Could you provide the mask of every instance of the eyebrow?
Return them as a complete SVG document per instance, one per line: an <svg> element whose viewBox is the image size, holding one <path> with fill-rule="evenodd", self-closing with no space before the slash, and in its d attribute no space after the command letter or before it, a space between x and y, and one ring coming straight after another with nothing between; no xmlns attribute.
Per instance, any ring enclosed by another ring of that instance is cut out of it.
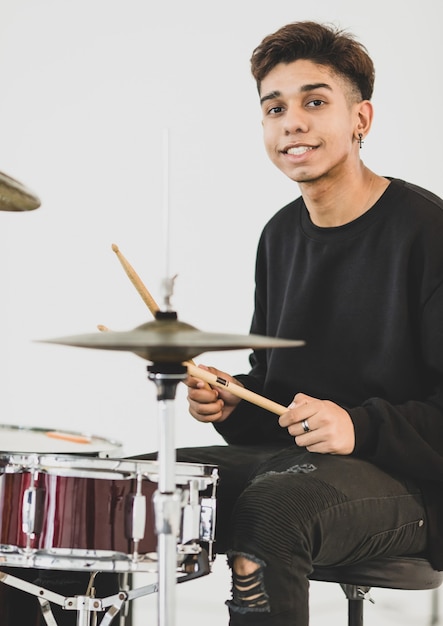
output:
<svg viewBox="0 0 443 626"><path fill-rule="evenodd" d="M316 90L322 88L328 89L328 90L332 91L332 87L327 83L314 83L312 84L308 84L302 85L300 89L300 93L305 93ZM281 97L282 94L283 93L277 90L274 90L260 98L260 105L269 100Z"/></svg>

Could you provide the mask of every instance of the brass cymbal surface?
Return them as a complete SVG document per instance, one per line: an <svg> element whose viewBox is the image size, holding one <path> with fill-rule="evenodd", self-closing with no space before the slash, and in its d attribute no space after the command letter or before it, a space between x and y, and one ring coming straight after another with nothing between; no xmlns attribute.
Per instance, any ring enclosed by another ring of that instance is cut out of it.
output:
<svg viewBox="0 0 443 626"><path fill-rule="evenodd" d="M186 323L169 319L161 319L146 323L129 331L113 331L89 333L62 337L44 340L41 342L95 349L126 351L132 352L152 362L172 362L177 363L191 359L202 353L210 351L222 351L244 349L290 348L304 345L304 341L282 339L250 334L246 335L215 333L201 331Z"/></svg>
<svg viewBox="0 0 443 626"><path fill-rule="evenodd" d="M33 210L39 207L41 203L39 198L30 190L26 188L23 184L4 173L0 172L0 210L5 211L26 211Z"/></svg>

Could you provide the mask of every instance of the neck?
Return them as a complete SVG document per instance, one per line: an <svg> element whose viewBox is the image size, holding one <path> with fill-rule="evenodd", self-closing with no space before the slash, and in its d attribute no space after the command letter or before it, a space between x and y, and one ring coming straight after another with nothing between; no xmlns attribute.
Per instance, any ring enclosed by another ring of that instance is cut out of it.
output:
<svg viewBox="0 0 443 626"><path fill-rule="evenodd" d="M310 182L300 183L299 185L303 198L311 219L314 224L321 227L334 227L343 225L356 219L372 207L383 193L389 184L389 180L375 174L361 163L361 167L350 176L349 175L340 180L333 181L325 179Z"/></svg>

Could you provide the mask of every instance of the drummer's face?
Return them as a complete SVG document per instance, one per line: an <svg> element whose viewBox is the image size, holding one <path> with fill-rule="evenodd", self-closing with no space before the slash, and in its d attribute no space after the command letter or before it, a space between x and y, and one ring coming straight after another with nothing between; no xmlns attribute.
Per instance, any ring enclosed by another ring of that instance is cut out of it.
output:
<svg viewBox="0 0 443 626"><path fill-rule="evenodd" d="M360 119L359 115L361 105L347 80L337 75L329 68L304 59L285 64L281 63L274 67L262 81L260 90L265 146L268 154L274 164L293 180L299 183L312 182L324 177L341 173L355 163L355 159L359 159L358 144L355 140Z"/></svg>

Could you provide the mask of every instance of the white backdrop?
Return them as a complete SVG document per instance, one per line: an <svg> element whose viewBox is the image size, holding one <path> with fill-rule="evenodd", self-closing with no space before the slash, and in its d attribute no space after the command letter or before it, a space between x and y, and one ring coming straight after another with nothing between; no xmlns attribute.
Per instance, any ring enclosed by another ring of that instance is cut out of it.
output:
<svg viewBox="0 0 443 626"><path fill-rule="evenodd" d="M334 22L353 31L368 48L377 68L374 127L361 152L365 162L379 173L403 177L442 195L441 61L443 50L436 0L392 0L380 10L355 0L320 1L312 5L286 0L271 5L253 0L229 0L216 4L201 0L158 2L147 0L0 0L0 170L20 180L40 197L43 205L32 213L0 212L0 329L0 422L34 427L67 428L123 441L128 455L157 448L157 411L155 386L146 379L146 362L131 354L45 345L34 340L95 331L97 323L128 331L152 317L110 248L116 242L161 305L161 283L168 262L172 274L178 273L173 304L181 319L207 331L247 333L252 312L254 256L260 229L275 211L298 194L298 188L269 163L262 146L259 101L249 69L250 53L263 37L289 21L308 18ZM176 445L204 444L221 441L211 427L194 423L188 412L182 384L177 395ZM247 370L247 351L201 355L197 361L214 364L231 373ZM162 139L164 128L169 129L169 210L163 199L164 160ZM167 248L163 222L169 214L170 235Z"/></svg>
<svg viewBox="0 0 443 626"><path fill-rule="evenodd" d="M110 247L116 242L161 305L161 285L168 259L171 274L178 274L173 302L180 319L207 331L247 333L252 312L254 260L257 240L263 225L278 209L298 195L298 189L269 163L262 146L259 103L249 66L251 52L264 36L288 22L303 19L329 20L353 31L368 48L376 64L375 122L361 154L368 166L381 174L402 177L443 196L441 104L442 100L441 61L443 54L439 1L391 0L382 4L350 0L305 3L288 0L270 3L253 0L226 0L216 3L200 0L154 2L145 0L0 0L0 170L20 180L40 197L43 205L32 213L0 212L0 423L14 425L75 430L122 441L127 455L157 449L157 391L146 375L146 362L132 354L73 348L36 343L40 339L95 331L97 323L127 331L152 318ZM177 394L176 446L222 443L212 427L198 424L188 415L183 384ZM247 351L201 355L197 361L213 364L233 374L248 369ZM170 134L169 169L169 256L165 254L162 135L166 127Z"/></svg>

